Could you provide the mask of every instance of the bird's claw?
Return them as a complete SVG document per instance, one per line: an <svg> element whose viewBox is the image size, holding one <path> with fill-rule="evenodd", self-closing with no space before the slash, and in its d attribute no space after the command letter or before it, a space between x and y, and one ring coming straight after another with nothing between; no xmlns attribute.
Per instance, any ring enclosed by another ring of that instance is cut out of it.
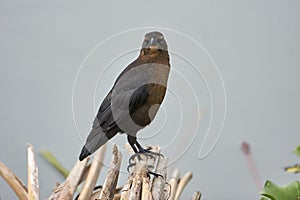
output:
<svg viewBox="0 0 300 200"><path fill-rule="evenodd" d="M150 175L152 175L156 177L156 178L159 177L164 178L162 175L148 170L147 174L150 178Z"/></svg>
<svg viewBox="0 0 300 200"><path fill-rule="evenodd" d="M150 169L153 170L154 168L154 166L152 165L148 165L147 168L148 166L147 175L149 178L151 174L152 175L156 177L159 177L164 178L162 175L154 172L150 171ZM130 174L130 168L135 166L137 164L134 163L132 163L127 166L127 170Z"/></svg>
<svg viewBox="0 0 300 200"><path fill-rule="evenodd" d="M155 159L155 156L148 152L139 152L134 154L129 158L129 162L130 164L134 162L131 162L135 160L136 157L138 160L139 161L143 160L141 156L141 154L142 154L150 158L151 159ZM154 153L153 151L152 153Z"/></svg>
<svg viewBox="0 0 300 200"><path fill-rule="evenodd" d="M136 157L138 161L141 161L142 159L141 155L138 153L133 154L131 157L130 155L129 162L131 165L134 161L135 163L135 159Z"/></svg>
<svg viewBox="0 0 300 200"><path fill-rule="evenodd" d="M130 163L127 167L128 174L129 172L130 174L130 170L129 169L137 164L133 163Z"/></svg>
<svg viewBox="0 0 300 200"><path fill-rule="evenodd" d="M143 154L154 155L164 157L162 154L155 152L154 152L150 150L152 148L147 149L141 148L140 150L139 148L139 153L145 153ZM153 156L151 157L154 158Z"/></svg>

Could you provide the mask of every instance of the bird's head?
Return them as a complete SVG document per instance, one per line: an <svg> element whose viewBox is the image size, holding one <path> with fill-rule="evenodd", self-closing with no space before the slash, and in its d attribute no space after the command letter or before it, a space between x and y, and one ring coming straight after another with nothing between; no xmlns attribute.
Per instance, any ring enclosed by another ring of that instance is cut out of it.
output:
<svg viewBox="0 0 300 200"><path fill-rule="evenodd" d="M159 51L167 51L168 47L167 48L167 44L162 33L155 31L154 32L150 32L146 34L145 35L144 40L142 45L142 49L148 52L149 53L151 53Z"/></svg>

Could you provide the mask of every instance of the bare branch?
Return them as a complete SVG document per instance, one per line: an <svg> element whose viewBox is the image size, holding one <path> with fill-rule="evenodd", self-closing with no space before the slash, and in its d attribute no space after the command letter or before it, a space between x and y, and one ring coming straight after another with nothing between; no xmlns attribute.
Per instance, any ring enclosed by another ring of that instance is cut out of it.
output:
<svg viewBox="0 0 300 200"><path fill-rule="evenodd" d="M71 200L73 197L74 193L76 190L79 182L87 164L88 160L88 158L87 158L82 161L77 161L77 162L69 174L67 178L63 183L53 190L52 194L51 195L48 199L51 200L58 200L56 199L63 200Z"/></svg>
<svg viewBox="0 0 300 200"><path fill-rule="evenodd" d="M191 200L200 200L201 196L201 193L198 191L194 193Z"/></svg>
<svg viewBox="0 0 300 200"><path fill-rule="evenodd" d="M114 145L113 150L113 157L112 162L111 162L109 171L104 183L103 188L100 194L99 198L102 200L112 200L114 197L115 192L119 174L121 164L122 156L118 149L116 145Z"/></svg>
<svg viewBox="0 0 300 200"><path fill-rule="evenodd" d="M175 197L174 199L177 200L179 200L180 196L183 191L183 190L188 183L191 179L192 178L192 174L193 173L189 172L185 174L181 179L178 185L178 186Z"/></svg>
<svg viewBox="0 0 300 200"><path fill-rule="evenodd" d="M178 169L175 169L173 172L172 177L169 181L170 186L171 188L169 200L174 200L176 193L179 181L180 174Z"/></svg>
<svg viewBox="0 0 300 200"><path fill-rule="evenodd" d="M85 181L82 189L80 193L79 200L83 200L90 199L92 195L94 187L95 187L100 171L103 165L104 155L105 157L106 147L108 145L104 144L99 150L97 150L94 156L94 159L90 167L87 177Z"/></svg>
<svg viewBox="0 0 300 200"><path fill-rule="evenodd" d="M35 162L34 151L33 147L31 144L27 144L28 150L28 199L31 200L38 200L39 198L39 190L38 173L38 168Z"/></svg>
<svg viewBox="0 0 300 200"><path fill-rule="evenodd" d="M24 184L7 166L4 163L0 162L0 174L12 189L18 197L21 200L27 200L28 195L26 186Z"/></svg>

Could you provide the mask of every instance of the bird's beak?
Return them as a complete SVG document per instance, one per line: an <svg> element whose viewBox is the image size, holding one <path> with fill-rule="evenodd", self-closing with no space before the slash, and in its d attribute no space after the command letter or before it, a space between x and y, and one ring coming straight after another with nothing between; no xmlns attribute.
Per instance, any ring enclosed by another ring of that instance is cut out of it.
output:
<svg viewBox="0 0 300 200"><path fill-rule="evenodd" d="M158 45L155 39L156 38L151 37L153 38L150 38L149 47L151 50L158 49Z"/></svg>

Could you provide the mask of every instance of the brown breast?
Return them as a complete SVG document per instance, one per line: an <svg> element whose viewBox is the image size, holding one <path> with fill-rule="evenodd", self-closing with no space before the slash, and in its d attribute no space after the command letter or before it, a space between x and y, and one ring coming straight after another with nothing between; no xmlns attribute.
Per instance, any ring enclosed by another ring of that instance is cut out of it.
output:
<svg viewBox="0 0 300 200"><path fill-rule="evenodd" d="M143 58L141 64L146 63L151 69L150 78L150 82L148 85L148 97L144 105L138 109L131 115L135 122L139 125L143 127L151 123L156 115L161 104L165 96L170 69L169 57L167 52L163 54L158 54L150 58Z"/></svg>

